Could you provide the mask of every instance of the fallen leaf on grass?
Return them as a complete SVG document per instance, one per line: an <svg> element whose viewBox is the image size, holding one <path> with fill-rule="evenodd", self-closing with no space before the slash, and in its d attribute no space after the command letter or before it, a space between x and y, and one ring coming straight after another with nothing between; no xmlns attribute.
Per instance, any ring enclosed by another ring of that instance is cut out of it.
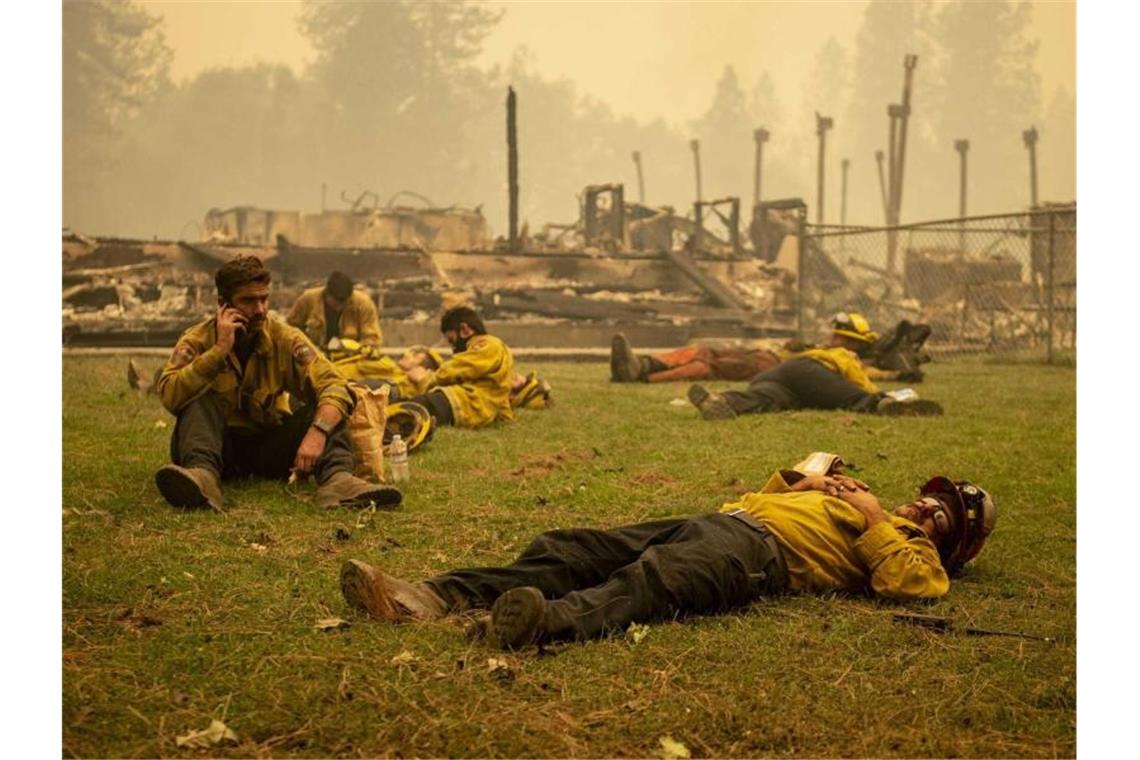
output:
<svg viewBox="0 0 1140 760"><path fill-rule="evenodd" d="M662 757L666 760L685 760L691 757L690 750L682 743L675 740L670 736L663 736L659 740L663 752Z"/></svg>
<svg viewBox="0 0 1140 760"><path fill-rule="evenodd" d="M249 548L253 549L256 553L263 553L267 552L268 548L265 544L254 543L252 542L248 544Z"/></svg>
<svg viewBox="0 0 1140 760"><path fill-rule="evenodd" d="M487 660L488 671L491 676L503 681L513 681L516 675L515 670L507 660L499 658L492 657Z"/></svg>
<svg viewBox="0 0 1140 760"><path fill-rule="evenodd" d="M679 407L683 407L691 405L687 399L679 398L674 398L668 403L672 406Z"/></svg>
<svg viewBox="0 0 1140 760"><path fill-rule="evenodd" d="M154 425L154 429L164 429L168 428L168 423L163 420L157 420Z"/></svg>
<svg viewBox="0 0 1140 760"><path fill-rule="evenodd" d="M403 650L397 655L391 658L390 664L397 667L404 667L413 668L417 666L418 662L418 658L414 653L409 650Z"/></svg>
<svg viewBox="0 0 1140 760"><path fill-rule="evenodd" d="M207 748L227 741L237 743L238 739L237 735L221 721L214 719L206 729L197 731L192 731L188 734L176 737L177 747Z"/></svg>
<svg viewBox="0 0 1140 760"><path fill-rule="evenodd" d="M325 631L349 627L352 624L348 621L340 618L335 617L331 618L318 619L314 625L318 630Z"/></svg>
<svg viewBox="0 0 1140 760"><path fill-rule="evenodd" d="M627 638L635 645L640 643L650 633L650 627L643 624L631 623L627 631Z"/></svg>

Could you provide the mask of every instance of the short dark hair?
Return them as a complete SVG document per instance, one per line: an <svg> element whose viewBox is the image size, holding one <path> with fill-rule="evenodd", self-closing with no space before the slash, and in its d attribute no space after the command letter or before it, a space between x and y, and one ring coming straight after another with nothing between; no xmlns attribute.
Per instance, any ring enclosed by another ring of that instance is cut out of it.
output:
<svg viewBox="0 0 1140 760"><path fill-rule="evenodd" d="M216 273L215 282L219 297L225 302L231 302L237 290L246 285L253 283L268 285L271 279L270 273L258 257L240 255L223 264Z"/></svg>
<svg viewBox="0 0 1140 760"><path fill-rule="evenodd" d="M486 330L481 318L473 308L466 306L458 306L447 310L442 316L440 326L440 332L445 333L452 330L458 331L461 323L465 323L478 335L486 334Z"/></svg>
<svg viewBox="0 0 1140 760"><path fill-rule="evenodd" d="M352 295L354 284L351 278L346 274L340 271L332 271L328 277L326 284L326 292L331 295L338 301L345 301Z"/></svg>

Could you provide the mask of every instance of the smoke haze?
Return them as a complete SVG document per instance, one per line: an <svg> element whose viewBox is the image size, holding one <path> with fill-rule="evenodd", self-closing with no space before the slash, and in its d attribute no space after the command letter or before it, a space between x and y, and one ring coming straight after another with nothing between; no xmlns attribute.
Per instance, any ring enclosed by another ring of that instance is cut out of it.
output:
<svg viewBox="0 0 1140 760"><path fill-rule="evenodd" d="M826 221L838 223L840 159L851 160L847 223L881 223L883 216L873 157L887 139L886 104L900 100L903 54L918 53L902 221L954 216L958 207L956 138L970 139L969 213L1014 211L1029 205L1028 162L1020 132L1037 126L1041 200L1067 201L1075 198L1075 3L986 3L547 4L91 3L64 5L64 222L86 233L193 238L207 208L250 205L311 211L320 208L322 183L331 209L369 189L385 200L403 189L421 193L438 205L481 206L495 233L506 228L504 102L508 83L519 93L521 216L531 224L575 219L580 188L589 183L625 182L628 198L637 198L631 151L642 151L648 203L689 209L695 192L689 138L701 139L704 195L752 197L753 129L764 125L773 135L765 147L764 198L799 196L815 207L816 110L836 120L827 142Z"/></svg>

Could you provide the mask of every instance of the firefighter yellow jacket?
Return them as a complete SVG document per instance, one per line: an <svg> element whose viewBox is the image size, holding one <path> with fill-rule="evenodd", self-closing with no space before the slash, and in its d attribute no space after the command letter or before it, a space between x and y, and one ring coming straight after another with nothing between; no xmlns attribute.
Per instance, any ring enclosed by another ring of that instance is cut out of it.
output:
<svg viewBox="0 0 1140 760"><path fill-rule="evenodd" d="M333 356L333 364L347 379L362 382L366 380L388 380L398 388L400 398L409 398L424 392L425 386L418 386L409 379L406 372L395 360L372 349L364 348L360 352L342 357Z"/></svg>
<svg viewBox="0 0 1140 760"><path fill-rule="evenodd" d="M300 331L275 319L267 319L256 335L256 345L243 370L234 352L224 353L216 346L216 318L211 318L186 330L180 338L158 381L158 390L162 403L175 416L189 403L204 393L213 392L221 394L226 405L226 425L256 429L280 425L291 411L290 396L310 401L315 397L317 405L331 404L347 417L354 404L345 379Z"/></svg>
<svg viewBox="0 0 1140 760"><path fill-rule="evenodd" d="M457 427L477 428L499 419L513 419L510 401L510 385L514 367L512 353L499 338L491 335L479 335L471 338L465 351L456 354L429 376L428 389L440 387L450 403Z"/></svg>
<svg viewBox="0 0 1140 760"><path fill-rule="evenodd" d="M853 351L840 347L814 348L784 356L784 360L792 358L806 357L816 361L872 395L880 391L868 377L863 364L859 357Z"/></svg>
<svg viewBox="0 0 1140 760"><path fill-rule="evenodd" d="M745 494L741 501L723 505L721 511L744 510L764 524L780 544L788 565L790 590L810 592L843 591L863 593L869 590L881 596L897 599L933 598L942 596L949 591L949 580L935 546L915 524L889 513L888 520L865 531L866 519L857 509L841 500L818 491L791 492L781 473L774 473L760 492Z"/></svg>
<svg viewBox="0 0 1140 760"><path fill-rule="evenodd" d="M364 345L379 348L382 344L382 334L377 309L368 295L359 290L354 290L349 300L345 305L338 320L338 337L355 340ZM323 298L325 287L321 286L304 291L290 311L286 320L289 324L302 330L314 344L324 349L326 342L325 308Z"/></svg>

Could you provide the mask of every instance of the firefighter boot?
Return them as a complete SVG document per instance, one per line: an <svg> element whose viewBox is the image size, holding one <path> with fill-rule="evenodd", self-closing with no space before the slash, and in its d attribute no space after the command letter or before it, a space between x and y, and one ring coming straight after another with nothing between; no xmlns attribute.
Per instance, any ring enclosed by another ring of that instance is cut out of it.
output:
<svg viewBox="0 0 1140 760"><path fill-rule="evenodd" d="M544 620L547 609L547 603L541 591L534 587L518 587L509 590L497 598L491 609L490 640L501 649L518 649L528 645L541 643L545 633Z"/></svg>
<svg viewBox="0 0 1140 760"><path fill-rule="evenodd" d="M317 505L329 509L341 506L351 508L366 508L373 502L377 510L390 511L398 508L402 500L402 493L395 487L370 483L345 471L334 472L324 483L319 485L316 494Z"/></svg>
<svg viewBox="0 0 1140 760"><path fill-rule="evenodd" d="M438 619L448 614L449 608L445 600L425 582L408 582L385 573L377 568L357 560L351 560L343 564L340 575L340 583L343 597L350 606L366 613L374 618L391 622Z"/></svg>
<svg viewBox="0 0 1140 760"><path fill-rule="evenodd" d="M171 464L161 468L155 475L156 486L168 503L177 508L190 509L201 508L209 506L218 511L223 511L223 503L222 492L216 475L210 470L199 467L186 468Z"/></svg>
<svg viewBox="0 0 1140 760"><path fill-rule="evenodd" d="M705 420L715 420L736 418L737 414L722 395L709 391L701 385L695 384L688 389L688 398L692 404L696 406Z"/></svg>
<svg viewBox="0 0 1140 760"><path fill-rule="evenodd" d="M620 333L613 335L611 346L611 382L637 382L643 380L645 372L644 360L635 355L626 337Z"/></svg>

